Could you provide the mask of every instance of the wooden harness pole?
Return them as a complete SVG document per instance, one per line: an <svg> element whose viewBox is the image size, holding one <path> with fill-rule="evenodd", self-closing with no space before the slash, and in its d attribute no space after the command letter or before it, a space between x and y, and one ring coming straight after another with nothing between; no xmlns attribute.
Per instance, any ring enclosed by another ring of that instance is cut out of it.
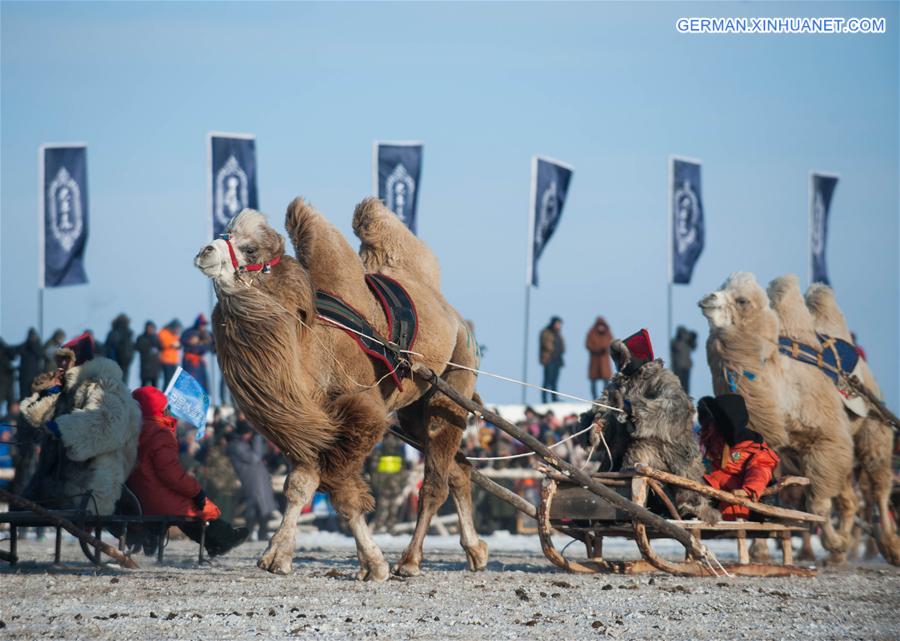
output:
<svg viewBox="0 0 900 641"><path fill-rule="evenodd" d="M8 503L31 511L47 519L51 524L65 529L83 542L96 548L99 552L103 552L120 563L122 567L130 569L139 569L138 565L131 557L127 556L115 548L105 543L79 528L69 520L55 515L38 504L0 488L0 498Z"/></svg>
<svg viewBox="0 0 900 641"><path fill-rule="evenodd" d="M529 447L549 464L566 476L607 501L616 507L628 513L636 520L679 542L698 559L705 559L711 562L715 560L713 553L700 543L685 529L675 525L623 497L613 490L591 478L589 474L562 460L536 438L518 428L497 414L462 396L445 381L439 377L429 368L421 363L415 363L412 368L413 373L425 380L466 410L483 417L500 429Z"/></svg>

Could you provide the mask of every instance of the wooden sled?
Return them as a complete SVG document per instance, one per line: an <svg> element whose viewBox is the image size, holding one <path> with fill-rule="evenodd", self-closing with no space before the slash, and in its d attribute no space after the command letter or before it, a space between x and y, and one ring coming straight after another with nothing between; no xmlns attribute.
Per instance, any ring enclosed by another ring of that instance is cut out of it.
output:
<svg viewBox="0 0 900 641"><path fill-rule="evenodd" d="M712 568L686 553L683 562L664 559L653 548L651 540L665 536L584 490L581 486L548 469L543 482L538 517L538 532L544 554L555 565L570 572L630 574L661 571L682 576L710 576L722 570L718 567ZM673 485L696 489L697 485L689 480L646 468L639 471L593 474L595 478L640 505L646 505L651 495L657 497L669 514L668 523L685 528L698 540L721 539L734 539L737 545L738 563L721 565L729 574L751 576L815 576L815 569L793 565L792 536L809 530L810 523L816 516L748 501L751 512L765 511L764 521L722 521L713 525L697 520L683 520L665 489ZM625 537L635 541L642 559L629 561L614 561L603 558L603 539L607 536ZM780 542L783 563L750 563L748 539L773 538ZM584 543L587 559L580 561L566 558L555 548L551 536L554 530ZM800 477L788 477L766 493L770 494L787 485L808 484L808 480ZM660 475L667 478L665 482L659 480Z"/></svg>

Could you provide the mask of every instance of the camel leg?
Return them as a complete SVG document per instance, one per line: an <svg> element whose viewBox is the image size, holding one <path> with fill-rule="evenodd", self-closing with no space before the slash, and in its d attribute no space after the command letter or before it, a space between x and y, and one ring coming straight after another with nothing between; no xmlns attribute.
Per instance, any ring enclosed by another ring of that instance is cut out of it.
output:
<svg viewBox="0 0 900 641"><path fill-rule="evenodd" d="M463 465L454 460L451 464L449 479L449 487L457 512L460 530L460 543L466 553L468 570L473 571L479 571L486 567L488 559L488 545L479 538L474 525L470 475L471 471L471 465Z"/></svg>
<svg viewBox="0 0 900 641"><path fill-rule="evenodd" d="M801 546L798 553L795 557L798 562L815 562L815 556L812 545L812 534L808 531L804 531L801 536Z"/></svg>
<svg viewBox="0 0 900 641"><path fill-rule="evenodd" d="M287 575L291 572L291 566L296 543L296 533L297 521L304 507L311 499L319 483L319 476L316 471L304 468L292 467L285 481L284 492L287 501L287 505L281 524L274 536L270 540L265 551L257 563L258 567L272 573Z"/></svg>
<svg viewBox="0 0 900 641"><path fill-rule="evenodd" d="M326 452L322 459L322 486L328 490L335 509L346 520L355 539L360 567L357 580L385 581L389 575L389 567L373 538L363 515L374 510L374 501L368 486L360 474L365 460L385 431L385 415L384 406L376 391L369 394L347 394L332 401L330 411L341 423L340 440L353 445L331 455Z"/></svg>
<svg viewBox="0 0 900 641"><path fill-rule="evenodd" d="M454 456L459 447L465 425L466 412L442 395L437 395L428 401L423 420L427 426L427 435L425 441L425 466L423 484L419 494L419 512L413 537L394 570L399 576L418 576L421 572L421 564L423 557L423 543L433 517L446 500L449 493L449 475ZM459 371L448 374L447 379L451 378Z"/></svg>
<svg viewBox="0 0 900 641"><path fill-rule="evenodd" d="M859 508L859 503L852 474L848 479L838 495L834 497L834 508L838 517L837 535L847 544L842 552L833 552L829 559L829 563L841 563L846 562L849 549L854 540L853 529Z"/></svg>
<svg viewBox="0 0 900 641"><path fill-rule="evenodd" d="M755 563L772 563L772 558L769 550L768 539L763 538L759 538L753 540L750 546L749 553L750 560Z"/></svg>
<svg viewBox="0 0 900 641"><path fill-rule="evenodd" d="M869 481L861 483L864 489L868 522L873 525L875 532L875 543L887 562L900 566L900 538L897 533L897 526L893 518L890 506L890 496L893 482L891 466L891 453L893 449L893 433L888 427L878 421L868 420L858 432L856 445L857 457L863 468L862 479ZM878 512L877 518L872 514L873 508L877 508Z"/></svg>

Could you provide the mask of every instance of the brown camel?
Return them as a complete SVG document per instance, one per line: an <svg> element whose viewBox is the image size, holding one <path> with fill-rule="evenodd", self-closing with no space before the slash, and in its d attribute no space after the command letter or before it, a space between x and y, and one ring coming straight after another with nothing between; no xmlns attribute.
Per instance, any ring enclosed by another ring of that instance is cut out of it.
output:
<svg viewBox="0 0 900 641"><path fill-rule="evenodd" d="M371 535L363 515L373 508L373 499L361 475L362 463L385 432L389 412L399 410L406 429L424 445L426 465L417 530L397 570L407 576L420 572L423 539L432 516L451 491L458 510L462 543L472 570L482 569L487 563L487 545L477 537L472 520L469 469L453 461L465 424L465 412L438 394L432 396L422 381L405 379L400 390L386 367L370 359L347 332L317 317L316 291L326 290L350 305L383 336L389 336L385 314L365 283L363 262L333 225L300 198L289 205L285 225L295 248L296 259L284 253L284 239L267 224L264 214L245 209L229 223L227 238L208 243L197 256L194 264L213 281L219 300L212 317L220 367L237 403L257 430L286 452L292 467L284 486L288 505L281 525L257 564L263 569L284 575L290 572L299 513L318 487L326 490L356 539L360 569L357 579L385 580L389 568ZM467 397L474 396L475 373L447 366L448 360L469 367L477 367L477 354L467 344L465 323L459 314L446 302L434 284L437 262L420 240L380 219L394 215L378 203L364 201L357 209L354 223L375 230L363 242L375 249L406 243L411 253L418 252L422 264L433 261L433 271L417 269L415 263L397 265L396 276L415 303L420 328L412 357L421 360ZM371 261L365 267L374 271L380 267Z"/></svg>
<svg viewBox="0 0 900 641"><path fill-rule="evenodd" d="M891 515L890 498L892 483L891 453L893 449L893 433L890 427L880 420L862 400L861 406L850 402L845 409L849 419L854 442L856 462L859 472L860 487L866 506L865 512L869 521L873 521L873 509L877 508L879 516L874 538L879 550L887 561L895 565L900 564L900 538L897 534L897 527ZM815 323L815 329L819 333L853 343L853 339L843 313L837 303L833 288L817 282L808 288L805 301ZM882 396L879 385L866 361L861 358L858 365L861 382L878 397Z"/></svg>
<svg viewBox="0 0 900 641"><path fill-rule="evenodd" d="M853 515L845 493L853 467L853 448L848 421L842 407L827 378L811 366L781 355L778 351L778 338L782 330L782 325L765 292L750 273L740 272L731 275L721 288L703 298L699 304L710 325L707 354L716 394L735 392L744 396L750 416L750 425L777 449L784 465L809 478L811 482L808 509L812 512L827 517L823 527L823 544L830 552L832 561L842 561L847 551ZM799 314L796 302L776 287L769 290L788 319L788 309ZM838 532L830 521L832 502L837 499L841 519ZM787 323L790 331L799 331L802 327L795 314ZM800 306L806 311L800 294Z"/></svg>

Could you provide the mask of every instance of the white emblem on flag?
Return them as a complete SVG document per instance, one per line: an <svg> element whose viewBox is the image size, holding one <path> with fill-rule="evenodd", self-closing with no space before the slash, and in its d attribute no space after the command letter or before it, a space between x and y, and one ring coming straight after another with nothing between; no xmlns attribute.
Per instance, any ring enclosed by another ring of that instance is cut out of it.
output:
<svg viewBox="0 0 900 641"><path fill-rule="evenodd" d="M415 182L400 162L394 169L387 179L386 184L386 206L392 211L406 224L407 219L406 212L409 205L412 201L415 190Z"/></svg>
<svg viewBox="0 0 900 641"><path fill-rule="evenodd" d="M70 175L65 167L61 167L48 188L47 199L50 208L49 217L52 235L66 252L70 251L82 232L83 223L79 185Z"/></svg>
<svg viewBox="0 0 900 641"><path fill-rule="evenodd" d="M694 245L697 240L697 229L700 212L698 199L688 180L684 181L675 194L675 237L678 254L682 254Z"/></svg>
<svg viewBox="0 0 900 641"><path fill-rule="evenodd" d="M811 238L811 250L814 256L819 256L823 253L824 247L824 234L825 208L824 200L821 192L817 191L814 198L812 227Z"/></svg>
<svg viewBox="0 0 900 641"><path fill-rule="evenodd" d="M538 239L541 245L546 241L550 227L557 218L559 203L557 185L555 179L544 192L541 199L541 204L539 214L539 231Z"/></svg>
<svg viewBox="0 0 900 641"><path fill-rule="evenodd" d="M232 218L243 209L248 206L249 200L247 175L243 170L233 154L231 155L216 174L215 216L221 225L227 225Z"/></svg>

